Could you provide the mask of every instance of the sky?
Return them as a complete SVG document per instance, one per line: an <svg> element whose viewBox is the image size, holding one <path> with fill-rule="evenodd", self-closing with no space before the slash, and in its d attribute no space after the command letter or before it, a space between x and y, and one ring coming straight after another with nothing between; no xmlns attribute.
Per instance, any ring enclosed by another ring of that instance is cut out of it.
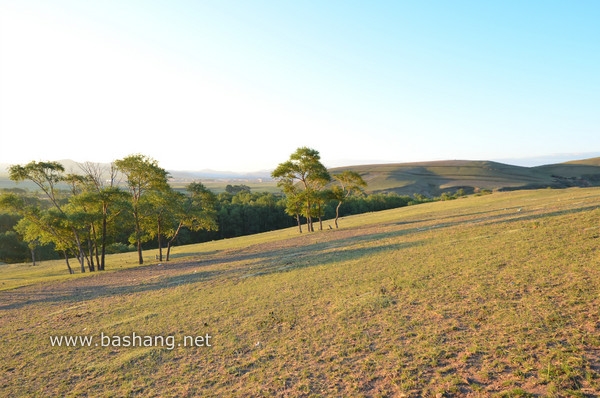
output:
<svg viewBox="0 0 600 398"><path fill-rule="evenodd" d="M23 164L33 160L71 159L77 161L108 162L138 153L154 158L167 170L202 170L253 171L273 169L301 145L318 150L325 166L457 159L474 160L503 160L516 164L556 155L580 160L600 149L600 1L538 1L400 1L306 0L302 1L64 0L0 0L0 163Z"/></svg>

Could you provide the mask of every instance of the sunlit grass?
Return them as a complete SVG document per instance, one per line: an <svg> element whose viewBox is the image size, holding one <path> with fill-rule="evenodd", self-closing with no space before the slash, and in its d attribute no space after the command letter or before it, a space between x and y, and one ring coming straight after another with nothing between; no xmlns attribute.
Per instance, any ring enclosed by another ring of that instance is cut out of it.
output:
<svg viewBox="0 0 600 398"><path fill-rule="evenodd" d="M340 223L341 229L300 235L294 229L177 248L172 266L150 266L132 275L133 269L70 281L60 280L2 292L0 349L6 354L0 378L0 392L8 396L353 396L467 396L584 396L600 390L600 274L599 239L600 189L577 189L503 193L427 204L345 218ZM134 332L143 335L212 335L212 347L78 347L50 347L50 335L130 335ZM52 289L53 295L37 296L42 289ZM81 283L78 291L68 289L72 283Z"/></svg>

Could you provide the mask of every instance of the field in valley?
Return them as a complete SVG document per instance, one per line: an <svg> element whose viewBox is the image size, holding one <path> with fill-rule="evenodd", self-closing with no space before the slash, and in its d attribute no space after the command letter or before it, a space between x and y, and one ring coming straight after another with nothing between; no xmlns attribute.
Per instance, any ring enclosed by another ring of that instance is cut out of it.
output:
<svg viewBox="0 0 600 398"><path fill-rule="evenodd" d="M600 396L600 188L571 189L501 192L348 217L340 220L340 228L311 233L298 234L295 228L239 238L174 248L172 262L157 264L152 251L147 252L147 265L135 267L136 252L109 257L105 273L68 276L64 262L46 262L35 268L25 265L0 266L0 347L1 353L0 396L130 396L134 397L193 396L417 397L424 396ZM50 341L61 336L91 338L89 346L53 346ZM152 344L123 345L126 337L152 336Z"/></svg>

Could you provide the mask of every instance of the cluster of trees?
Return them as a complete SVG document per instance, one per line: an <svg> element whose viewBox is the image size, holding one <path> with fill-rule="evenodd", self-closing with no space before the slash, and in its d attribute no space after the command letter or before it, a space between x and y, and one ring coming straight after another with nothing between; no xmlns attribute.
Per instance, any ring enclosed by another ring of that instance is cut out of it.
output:
<svg viewBox="0 0 600 398"><path fill-rule="evenodd" d="M30 180L40 189L34 193L16 188L0 193L0 260L9 262L24 261L24 255L29 252L35 266L36 258L57 258L57 252L64 258L69 272L74 273L69 260L76 257L82 272L105 269L105 255L111 252L137 250L139 264L143 263L143 249L158 248L160 261L168 259L173 244L188 244L252 234L289 227L296 225L302 234L304 224L308 231L314 231L318 220L318 228L323 230L323 219L332 219L336 229L341 216L395 208L432 200L425 197L410 197L389 193L365 195L363 189L367 185L358 173L348 171L331 175L321 162L319 151L304 147L297 149L286 162L281 163L272 173L283 193L253 192L247 185L228 185L225 191L217 195L198 182L191 183L183 190L173 189L168 183L169 174L152 159L142 155L132 155L116 161L109 166L90 163L81 163L79 173L66 173L63 166L56 162L34 162L9 167L10 178L15 181Z"/></svg>
<svg viewBox="0 0 600 398"><path fill-rule="evenodd" d="M319 152L311 148L301 147L292 153L289 160L278 165L272 173L272 177L278 180L278 185L286 195L286 212L296 218L299 232L302 233L301 215L307 220L307 228L309 232L314 232L313 218L319 218L319 229L323 229L322 220L324 213L324 206L327 201L333 199L337 200L338 204L336 208L335 225L338 229L339 210L340 206L348 197L361 192L367 184L357 172L348 171L332 176L321 162ZM329 189L327 188L333 178L338 184Z"/></svg>
<svg viewBox="0 0 600 398"><path fill-rule="evenodd" d="M188 185L186 193L176 191L168 185L168 173L157 165L157 161L142 155L132 155L116 161L107 170L98 164L88 163L80 165L81 173L65 173L64 167L58 162L31 162L26 165L14 165L9 168L10 178L14 181L32 181L40 190L34 195L26 195L15 192L6 192L0 195L0 208L20 217L14 228L31 250L34 265L36 248L50 244L64 256L69 272L74 272L69 262L70 257L76 257L82 272L104 270L107 244L126 239L137 247L139 263L143 264L142 243L157 239L161 260L163 255L162 249L165 244L168 258L170 249L183 227L192 230L216 228L215 195L198 182ZM119 183L123 179L127 189L122 189ZM67 188L59 190L59 184Z"/></svg>

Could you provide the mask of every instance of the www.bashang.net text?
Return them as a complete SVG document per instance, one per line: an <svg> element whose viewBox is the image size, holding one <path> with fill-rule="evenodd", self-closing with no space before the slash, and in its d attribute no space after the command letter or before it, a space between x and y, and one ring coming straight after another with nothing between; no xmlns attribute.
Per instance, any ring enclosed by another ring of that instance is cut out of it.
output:
<svg viewBox="0 0 600 398"><path fill-rule="evenodd" d="M50 336L50 343L52 347L162 347L171 350L177 347L211 347L211 340L212 336L208 334L195 336L185 335L179 338L172 335L165 336L159 335L141 335L134 332L129 335L109 335L102 332L100 335L60 335Z"/></svg>

